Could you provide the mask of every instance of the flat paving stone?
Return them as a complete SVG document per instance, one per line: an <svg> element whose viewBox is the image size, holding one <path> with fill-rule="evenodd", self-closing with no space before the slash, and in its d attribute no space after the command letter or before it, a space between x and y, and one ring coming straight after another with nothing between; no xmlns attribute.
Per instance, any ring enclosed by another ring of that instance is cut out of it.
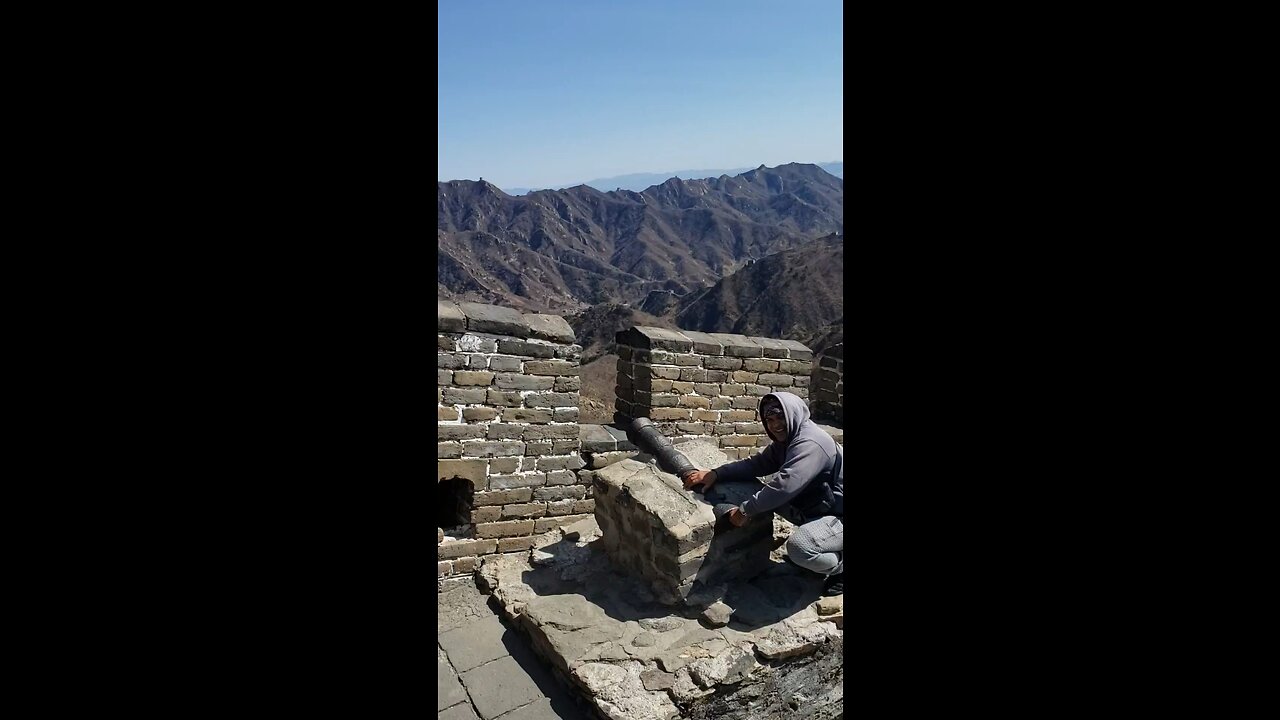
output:
<svg viewBox="0 0 1280 720"><path fill-rule="evenodd" d="M443 711L438 714L438 720L479 720L472 706L468 703L460 703L449 708Z"/></svg>
<svg viewBox="0 0 1280 720"><path fill-rule="evenodd" d="M471 579L463 578L461 583L456 583L438 594L437 603L437 636L484 618L494 617L494 612L487 604L487 597L480 593Z"/></svg>
<svg viewBox="0 0 1280 720"><path fill-rule="evenodd" d="M467 693L446 661L439 659L438 664L438 712L459 703L467 701Z"/></svg>
<svg viewBox="0 0 1280 720"><path fill-rule="evenodd" d="M467 690L478 713L485 720L494 720L499 716L543 697L542 693L526 671L511 657L507 656L463 673L460 677Z"/></svg>
<svg viewBox="0 0 1280 720"><path fill-rule="evenodd" d="M501 716L500 720L561 720L560 716L553 710L550 699L545 698L511 711Z"/></svg>
<svg viewBox="0 0 1280 720"><path fill-rule="evenodd" d="M510 632L499 620L496 615L490 615L438 636L438 644L444 649L457 672L464 673L487 662L509 655L503 641L504 636Z"/></svg>

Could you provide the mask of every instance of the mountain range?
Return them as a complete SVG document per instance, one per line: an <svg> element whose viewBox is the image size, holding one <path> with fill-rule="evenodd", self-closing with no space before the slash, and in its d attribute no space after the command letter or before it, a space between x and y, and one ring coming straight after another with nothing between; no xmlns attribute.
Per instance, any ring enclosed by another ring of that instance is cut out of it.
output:
<svg viewBox="0 0 1280 720"><path fill-rule="evenodd" d="M605 192L583 185L563 190L541 190L514 197L485 181L438 182L438 296L508 305L527 310L571 314L605 302L638 305L655 290L682 296L706 288L758 259L810 243L816 238L843 232L843 181L815 165L793 163L772 168L761 166L738 175L696 180L669 179L642 192L623 190Z"/></svg>
<svg viewBox="0 0 1280 720"><path fill-rule="evenodd" d="M664 182L672 178L695 179L715 178L725 175L735 175L752 170L746 167L733 169L681 170L659 173L636 173L606 178L600 178L579 183L602 191L623 190L641 191ZM843 178L843 160L826 163L819 163L816 165L837 177ZM511 195L523 195L533 191L533 188L507 188L503 191ZM571 186L560 186L560 190Z"/></svg>

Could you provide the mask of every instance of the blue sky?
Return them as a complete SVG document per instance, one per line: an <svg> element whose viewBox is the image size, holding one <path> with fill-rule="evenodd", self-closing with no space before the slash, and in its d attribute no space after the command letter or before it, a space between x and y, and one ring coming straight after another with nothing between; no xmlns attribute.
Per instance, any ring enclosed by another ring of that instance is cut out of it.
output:
<svg viewBox="0 0 1280 720"><path fill-rule="evenodd" d="M501 187L550 187L631 173L843 160L843 3L837 0L439 0L438 180L485 179Z"/></svg>

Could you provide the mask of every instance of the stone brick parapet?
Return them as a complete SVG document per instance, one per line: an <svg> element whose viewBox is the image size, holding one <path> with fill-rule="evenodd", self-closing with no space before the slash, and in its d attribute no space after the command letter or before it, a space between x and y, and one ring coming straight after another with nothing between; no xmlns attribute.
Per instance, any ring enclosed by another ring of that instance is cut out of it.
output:
<svg viewBox="0 0 1280 720"><path fill-rule="evenodd" d="M811 413L815 420L836 422L843 424L844 420L843 403L843 342L823 352L814 364L811 382L812 393L811 402Z"/></svg>
<svg viewBox="0 0 1280 720"><path fill-rule="evenodd" d="M716 503L740 504L759 488L758 483L719 483L704 496L684 489L679 479L647 463L627 458L593 472L596 494L595 517L602 534L602 546L612 561L628 573L649 582L661 603L707 605L722 597L729 584L747 579L767 567L773 543L772 513L758 516L739 529L730 525L725 517L717 521L712 510ZM714 467L728 460L724 453L709 443L694 441L684 445L699 465Z"/></svg>
<svg viewBox="0 0 1280 720"><path fill-rule="evenodd" d="M444 577L472 572L480 555L529 550L538 534L592 515L594 509L589 480L582 480L576 471L584 467L578 426L581 346L576 344L573 330L561 316L520 313L514 309L475 303L438 300L438 482L465 480L471 487L469 526L451 540L438 535L438 575Z"/></svg>
<svg viewBox="0 0 1280 720"><path fill-rule="evenodd" d="M678 441L689 438L703 439L717 446L732 458L747 457L770 442L758 417L759 398L771 392L786 391L807 399L810 389L813 353L799 342L721 333L708 333L637 326L615 334L618 357L616 424L625 427L634 417L649 417L664 435Z"/></svg>

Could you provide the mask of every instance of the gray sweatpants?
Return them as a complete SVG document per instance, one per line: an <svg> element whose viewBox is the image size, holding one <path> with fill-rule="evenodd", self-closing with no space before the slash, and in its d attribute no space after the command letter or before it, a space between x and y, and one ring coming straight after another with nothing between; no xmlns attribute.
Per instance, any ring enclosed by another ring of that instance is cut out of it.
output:
<svg viewBox="0 0 1280 720"><path fill-rule="evenodd" d="M823 575L839 574L843 571L842 553L843 549L843 526L841 517L828 516L798 526L791 534L786 543L787 555L796 565Z"/></svg>

